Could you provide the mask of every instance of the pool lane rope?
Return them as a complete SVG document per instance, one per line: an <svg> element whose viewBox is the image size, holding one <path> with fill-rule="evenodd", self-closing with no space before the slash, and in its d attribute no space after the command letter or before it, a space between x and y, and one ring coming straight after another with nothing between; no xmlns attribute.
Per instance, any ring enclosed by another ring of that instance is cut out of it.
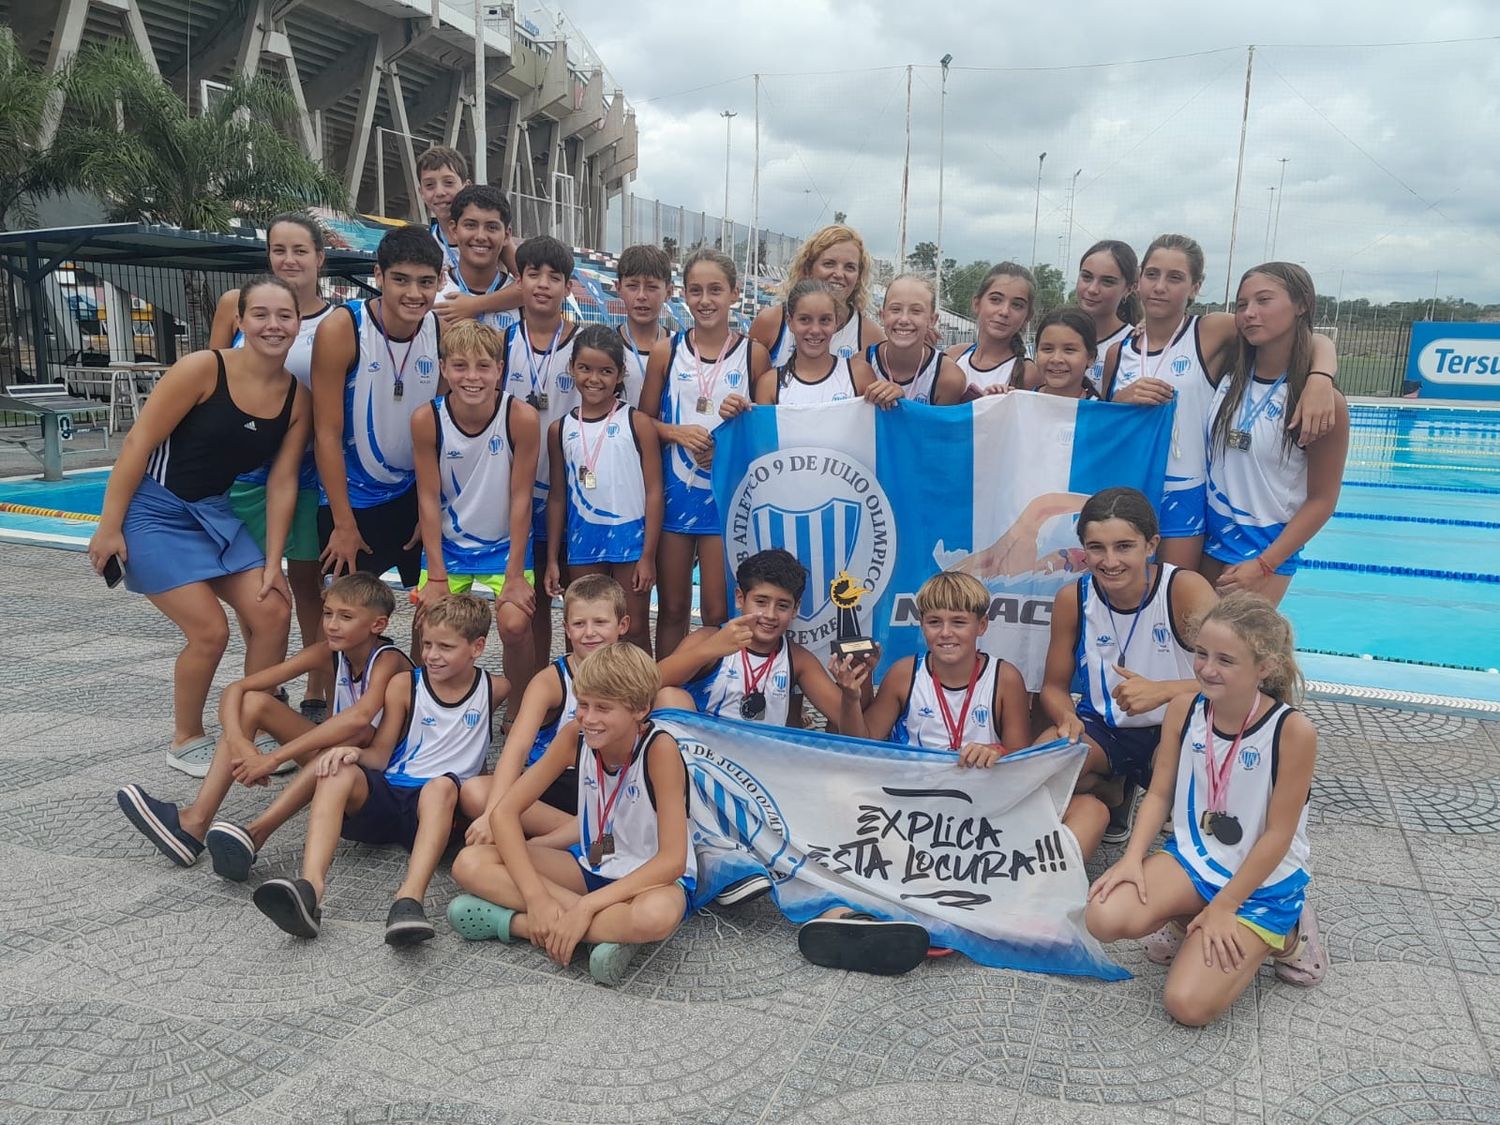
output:
<svg viewBox="0 0 1500 1125"><path fill-rule="evenodd" d="M4 502L0 502L0 513L36 516L72 521L97 523L99 519L98 515L84 513L76 513L34 506Z"/></svg>

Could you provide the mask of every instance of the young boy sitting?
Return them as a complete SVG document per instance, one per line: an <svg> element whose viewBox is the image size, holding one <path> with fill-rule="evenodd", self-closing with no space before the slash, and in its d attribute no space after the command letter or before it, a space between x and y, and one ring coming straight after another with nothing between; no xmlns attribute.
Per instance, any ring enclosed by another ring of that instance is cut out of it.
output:
<svg viewBox="0 0 1500 1125"><path fill-rule="evenodd" d="M489 747L491 713L510 693L507 680L474 666L484 650L490 617L489 604L474 595L455 595L428 610L421 668L395 675L387 685L383 718L369 747L340 746L322 755L311 769L317 778L309 816L301 879L268 879L253 892L254 904L287 933L308 939L319 935L326 876L339 838L375 845L401 844L412 856L387 918L384 940L394 946L429 940L434 932L421 904L431 877L452 834L460 785L482 769Z"/></svg>
<svg viewBox="0 0 1500 1125"><path fill-rule="evenodd" d="M315 773L303 770L258 817L244 827L214 818L234 781L257 786L288 763L305 764L315 753L340 744L366 745L373 737L389 680L411 664L384 632L395 604L391 590L376 576L356 572L337 579L324 594L322 615L323 639L278 665L231 684L222 693L219 708L222 734L195 801L184 809L150 796L138 785L128 785L117 792L117 801L128 819L167 857L182 867L194 864L206 845L216 874L235 881L245 880L260 848L273 831L309 802L316 784ZM282 684L331 666L335 685L332 717L318 726L272 694ZM273 753L261 753L253 739L262 730L282 744Z"/></svg>
<svg viewBox="0 0 1500 1125"><path fill-rule="evenodd" d="M601 984L616 985L622 980L638 944L665 940L680 925L696 882L696 860L688 835L686 771L677 741L646 721L661 680L652 658L632 644L620 641L600 648L581 663L576 679L577 719L564 727L545 755L506 792L490 821L496 844L467 846L454 860L454 878L469 894L458 896L447 910L450 922L465 939L529 939L562 966L568 964L579 941L591 943L590 973ZM520 818L574 764L578 771L578 842L567 848L528 845Z"/></svg>
<svg viewBox="0 0 1500 1125"><path fill-rule="evenodd" d="M665 251L656 245L644 244L625 248L618 261L618 291L624 304L627 320L619 328L627 356L627 367L624 377L624 402L638 409L651 352L664 333L661 322L662 310L672 291L672 261Z"/></svg>
<svg viewBox="0 0 1500 1125"><path fill-rule="evenodd" d="M577 708L575 681L581 661L601 647L626 638L630 625L623 587L608 575L593 574L577 577L566 589L563 600L563 623L570 651L530 680L492 775L477 776L464 783L460 795L460 811L471 820L465 836L467 844L492 844L494 840L488 823L504 795L528 767L539 761L562 728L574 720ZM537 844L565 845L576 841L577 771L571 766L543 794L541 800L522 813L522 825Z"/></svg>

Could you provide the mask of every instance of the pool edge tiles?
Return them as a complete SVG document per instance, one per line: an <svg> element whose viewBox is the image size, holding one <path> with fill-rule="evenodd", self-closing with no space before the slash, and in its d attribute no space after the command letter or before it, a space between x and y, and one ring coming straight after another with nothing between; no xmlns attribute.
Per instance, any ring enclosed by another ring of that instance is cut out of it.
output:
<svg viewBox="0 0 1500 1125"><path fill-rule="evenodd" d="M1500 719L1500 674L1381 660L1373 660L1299 651L1296 657L1306 678L1310 698L1340 702L1378 704L1398 709L1455 714L1490 720Z"/></svg>

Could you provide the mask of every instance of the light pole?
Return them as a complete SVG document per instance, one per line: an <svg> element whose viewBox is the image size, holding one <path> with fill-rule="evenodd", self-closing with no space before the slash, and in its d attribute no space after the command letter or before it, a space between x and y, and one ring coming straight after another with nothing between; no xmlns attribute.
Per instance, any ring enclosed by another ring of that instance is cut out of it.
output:
<svg viewBox="0 0 1500 1125"><path fill-rule="evenodd" d="M1034 272L1037 264L1037 241L1039 224L1040 190L1043 166L1047 154L1045 151L1038 155L1038 172L1036 186L1031 265Z"/></svg>
<svg viewBox="0 0 1500 1125"><path fill-rule="evenodd" d="M1073 174L1070 187L1068 210L1068 220L1066 250L1064 257L1064 264L1062 268L1065 276L1072 260L1071 255L1071 242L1073 231L1077 180L1081 174L1081 167Z"/></svg>
<svg viewBox="0 0 1500 1125"><path fill-rule="evenodd" d="M937 223L937 248L935 268L935 283L936 305L939 311L942 307L943 238L943 207L945 168L944 164L945 150L945 121L946 85L950 66L953 57L950 52L940 59L941 73L940 99L939 156L939 173Z"/></svg>
<svg viewBox="0 0 1500 1125"><path fill-rule="evenodd" d="M482 184L488 183L487 161L486 70L484 35L484 0L475 0L473 8L474 28L474 104L472 118L475 151L473 170L475 182Z"/></svg>
<svg viewBox="0 0 1500 1125"><path fill-rule="evenodd" d="M719 115L726 120L726 153L724 203L721 218L721 231L720 248L723 252L732 254L732 249L729 244L729 222L728 218L729 208L731 136L731 125L733 117L738 116L736 111L725 110Z"/></svg>
<svg viewBox="0 0 1500 1125"><path fill-rule="evenodd" d="M1281 169L1280 178L1277 190L1276 198L1275 216L1271 239L1269 258L1274 259L1277 239L1279 232L1279 214L1282 200L1284 196L1284 186L1286 166L1290 158L1280 158Z"/></svg>
<svg viewBox="0 0 1500 1125"><path fill-rule="evenodd" d="M1274 200L1276 189L1273 185L1268 190L1268 210L1265 236L1263 244L1263 256L1265 260L1270 261L1272 217L1274 212Z"/></svg>

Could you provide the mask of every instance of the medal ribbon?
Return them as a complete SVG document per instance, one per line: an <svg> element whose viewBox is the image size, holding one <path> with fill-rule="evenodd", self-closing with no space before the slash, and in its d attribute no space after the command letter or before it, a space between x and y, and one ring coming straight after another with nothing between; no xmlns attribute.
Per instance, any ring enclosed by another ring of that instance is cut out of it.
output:
<svg viewBox="0 0 1500 1125"><path fill-rule="evenodd" d="M1258 708L1258 695L1249 710L1222 763L1216 766L1214 759L1214 724L1212 704L1206 707L1205 769L1208 795L1208 812L1223 813L1225 809L1233 762L1238 752L1240 743L1253 715Z"/></svg>
<svg viewBox="0 0 1500 1125"><path fill-rule="evenodd" d="M1283 372L1271 385L1258 402L1252 402L1251 391L1254 381L1252 377L1251 386L1246 389L1237 428L1239 432L1248 435L1256 422L1268 406L1274 395L1287 379L1287 373Z"/></svg>
<svg viewBox="0 0 1500 1125"><path fill-rule="evenodd" d="M376 313L372 306L371 312L379 326L390 365L394 372L394 386L398 398L402 393L405 368L411 357L421 326L419 322L417 333L412 338L408 344L401 363L397 365L389 336L384 323L383 316Z"/></svg>
<svg viewBox="0 0 1500 1125"><path fill-rule="evenodd" d="M604 798L606 773L596 750L595 755L596 770L600 791L599 802L600 806L598 830L594 843L603 836L609 834L608 825L613 806L623 788L623 783L630 764L622 768L615 786L607 801Z"/></svg>
<svg viewBox="0 0 1500 1125"><path fill-rule="evenodd" d="M637 350L633 336L627 332L626 327L622 325L619 330L627 353L632 357L641 379L644 383L651 349L647 351L646 358L642 358L641 353ZM656 336L653 341L653 347L661 338L661 327L658 322Z"/></svg>
<svg viewBox="0 0 1500 1125"><path fill-rule="evenodd" d="M539 396L547 394L551 363L562 334L564 323L560 322L544 357L539 381L535 349L532 345L529 333L523 319L520 329L525 338L526 351L529 367L531 393Z"/></svg>
<svg viewBox="0 0 1500 1125"><path fill-rule="evenodd" d="M581 452L585 470L597 479L595 470L608 434L608 426L621 404L617 398L612 400L612 405L608 414L596 423L586 423L579 407L579 427ZM594 424L598 426L599 438L590 454L586 424Z"/></svg>
<svg viewBox="0 0 1500 1125"><path fill-rule="evenodd" d="M1111 626L1116 636L1118 645L1117 666L1124 668L1128 649L1144 608L1151 595L1152 587L1150 566L1148 562L1145 587L1141 600L1135 612L1131 626L1123 644L1119 644L1118 639L1119 632L1109 600L1101 590L1100 595L1111 621Z"/></svg>
<svg viewBox="0 0 1500 1125"><path fill-rule="evenodd" d="M1149 355L1149 334L1143 319L1140 329L1140 335L1138 343L1141 377L1159 379L1159 373L1169 351L1188 320L1186 312L1159 353L1155 365L1148 374L1146 366ZM1174 418L1172 441L1172 453L1174 457L1180 457L1181 453L1179 442L1179 422Z"/></svg>
<svg viewBox="0 0 1500 1125"><path fill-rule="evenodd" d="M708 369L706 375L703 360L695 345L693 352L696 368L696 376L700 397L711 401L725 363L738 345L738 335L731 330L727 335L718 357Z"/></svg>
<svg viewBox="0 0 1500 1125"><path fill-rule="evenodd" d="M750 663L748 649L740 649L740 655L746 687L743 694L747 697L760 689L760 685L767 677L771 667L779 653L779 649L765 658L758 670L753 670Z"/></svg>
<svg viewBox="0 0 1500 1125"><path fill-rule="evenodd" d="M970 709L975 688L980 675L982 661L976 657L958 718L956 723L946 697L948 690L937 677L933 676L941 716L949 736L949 749L955 751L961 749L963 732Z"/></svg>

